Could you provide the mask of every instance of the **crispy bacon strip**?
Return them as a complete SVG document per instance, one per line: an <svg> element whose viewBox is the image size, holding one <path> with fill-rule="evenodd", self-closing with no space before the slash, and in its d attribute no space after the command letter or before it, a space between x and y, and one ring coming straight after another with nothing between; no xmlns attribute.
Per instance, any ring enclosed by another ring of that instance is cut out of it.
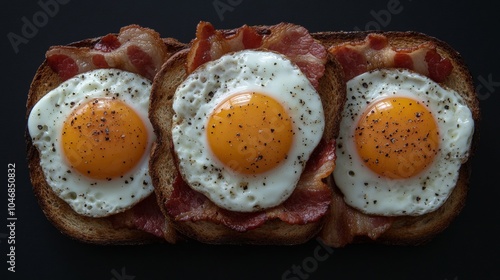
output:
<svg viewBox="0 0 500 280"><path fill-rule="evenodd" d="M152 234L158 237L163 238L168 230L166 220L157 203L155 194L153 193L130 209L120 213L110 216L112 223L115 228L123 228L138 229Z"/></svg>
<svg viewBox="0 0 500 280"><path fill-rule="evenodd" d="M172 219L180 221L209 221L220 224L237 231L242 232L257 228L269 220L276 219L292 224L304 224L317 221L327 212L330 202L331 189L323 181L334 171L335 149L334 141L327 143L322 142L315 150L304 170L301 179L290 197L281 205L262 211L247 213L228 211L217 206L202 194L191 189L182 179L179 173L174 183L172 194L165 204L168 214ZM260 48L281 53L295 63L308 78L313 86L317 87L318 81L324 74L324 66L327 60L327 51L321 44L314 40L305 28L296 25L284 23L272 26L264 33L256 28L245 25L237 29L229 31L216 30L209 22L200 22L197 27L196 37L192 42L186 65L186 70L188 74L204 63L218 58L227 53L248 49Z"/></svg>
<svg viewBox="0 0 500 280"><path fill-rule="evenodd" d="M319 79L323 76L327 59L327 51L323 45L315 40L304 27L285 23L281 23L270 27L271 34L265 36L262 45L262 47L284 54L293 62L297 65L306 76L314 87L317 88L319 83Z"/></svg>
<svg viewBox="0 0 500 280"><path fill-rule="evenodd" d="M430 42L423 43L410 48L398 49L390 47L387 37L382 34L373 33L366 36L365 41L355 42L350 42L331 47L328 51L333 54L343 67L346 81L368 71L379 68L406 68L427 76L437 82L442 82L449 76L453 68L450 60L441 56L437 51L434 43ZM332 198L329 221L324 227L320 235L326 244L335 247L343 247L353 242L360 237L367 237L373 240L377 239L393 225L394 217L367 215L347 205L340 190L334 187Z"/></svg>
<svg viewBox="0 0 500 280"><path fill-rule="evenodd" d="M223 55L227 53L245 49L254 49L259 47L262 42L262 36L254 29L246 25L243 26L236 30L233 34L227 35L220 30L216 30L212 24L203 21L198 24L195 38L192 43L191 49L188 55L186 65L188 74L193 72L198 67L206 62L220 58Z"/></svg>
<svg viewBox="0 0 500 280"><path fill-rule="evenodd" d="M327 244L333 247L343 247L354 242L356 237L361 237L366 236L373 240L375 240L392 226L393 217L373 216L364 214L346 204L340 191L335 186L335 189L332 193L332 199L330 213L331 216L320 234L320 238Z"/></svg>
<svg viewBox="0 0 500 280"><path fill-rule="evenodd" d="M217 206L202 194L191 189L182 179L179 173L176 177L173 192L165 205L168 215L175 220L182 221L209 221L221 224L236 231L243 232L257 228L268 220L279 219L290 224L304 224L317 221L327 212L330 202L331 190L324 180L332 173L335 166L335 145L333 139L330 143L322 142L315 150L307 164L298 185L290 197L281 205L262 211L247 213L228 211Z"/></svg>
<svg viewBox="0 0 500 280"><path fill-rule="evenodd" d="M46 54L46 60L49 66L56 72L57 72L62 80L66 80L80 73L86 72L94 69L105 68L115 68L136 73L152 80L168 57L167 49L158 33L151 29L145 28L135 25L129 25L121 29L118 35L109 34L101 38L93 48L86 47L58 46L51 47Z"/></svg>
<svg viewBox="0 0 500 280"><path fill-rule="evenodd" d="M110 34L102 37L93 47L59 46L51 47L46 54L46 60L48 64L59 76L64 81L80 73L101 68L116 68L136 73L152 80L154 76L168 56L167 48L160 37L155 31L135 25L131 25L122 28L118 35ZM113 215L109 217L114 228L128 228L141 230L162 238L167 236L170 230L164 217L156 201L156 196L153 194L124 212Z"/></svg>
<svg viewBox="0 0 500 280"><path fill-rule="evenodd" d="M447 58L443 58L437 51L434 43L430 42L423 43L410 48L402 49L393 48L389 45L387 37L382 34L372 33L366 36L365 41L354 42L350 42L331 47L327 50L333 54L343 67L346 81L351 79L358 75L371 70L379 68L404 68L415 71L432 79L437 82L442 82L450 75L453 68L451 61Z"/></svg>
<svg viewBox="0 0 500 280"><path fill-rule="evenodd" d="M187 59L186 67L188 74L204 63L218 58L227 53L247 49L263 48L278 52L286 56L299 67L309 80L314 87L317 87L319 79L323 76L325 64L327 60L327 52L323 45L312 38L308 31L304 27L287 23L280 23L269 28L269 34L260 34L256 28L245 25L231 32L226 32L215 29L209 22L200 22L197 27L196 36L192 43L191 49Z"/></svg>

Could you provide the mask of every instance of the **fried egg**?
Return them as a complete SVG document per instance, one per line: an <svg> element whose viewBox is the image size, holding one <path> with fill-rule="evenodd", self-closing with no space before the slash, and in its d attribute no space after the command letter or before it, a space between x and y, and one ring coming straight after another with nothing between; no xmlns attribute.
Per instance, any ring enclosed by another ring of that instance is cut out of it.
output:
<svg viewBox="0 0 500 280"><path fill-rule="evenodd" d="M443 204L457 183L460 165L467 160L474 127L471 111L461 96L453 90L444 88L426 77L407 70L385 69L368 72L355 77L347 83L347 101L343 110L339 136L337 140L337 153L336 168L333 174L335 182L344 195L345 202L365 213L388 216L405 215L420 215L434 211Z"/></svg>
<svg viewBox="0 0 500 280"><path fill-rule="evenodd" d="M124 211L152 193L153 188L149 174L148 163L149 151L155 136L148 117L149 96L152 82L136 74L116 69L100 69L80 74L64 82L41 98L31 110L28 120L28 129L34 145L40 153L40 163L47 182L59 197L68 203L74 211L82 215L93 217L102 217Z"/></svg>
<svg viewBox="0 0 500 280"><path fill-rule="evenodd" d="M325 125L322 105L319 95L299 68L283 55L271 52L251 50L228 54L199 67L185 79L175 92L173 103L174 114L173 118L172 135L175 153L178 159L179 168L184 180L195 190L204 194L218 206L232 211L247 212L256 211L279 205L293 192L308 158L321 139Z"/></svg>

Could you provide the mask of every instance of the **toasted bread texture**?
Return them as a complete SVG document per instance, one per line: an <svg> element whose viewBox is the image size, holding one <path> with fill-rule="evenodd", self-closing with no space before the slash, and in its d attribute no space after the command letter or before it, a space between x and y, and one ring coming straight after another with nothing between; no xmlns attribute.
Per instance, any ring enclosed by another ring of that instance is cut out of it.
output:
<svg viewBox="0 0 500 280"><path fill-rule="evenodd" d="M334 237L335 226L333 208L320 221L301 225L292 225L278 219L270 220L260 227L244 232L235 231L223 225L208 221L175 221L168 215L165 205L172 195L174 182L177 175L171 141L172 109L173 97L177 87L187 77L185 65L190 46L171 38L164 38L164 42L171 56L154 79L149 112L149 116L154 128L157 139L153 145L149 164L157 201L166 220L164 237L160 238L140 230L113 226L112 218L92 218L79 215L67 204L55 194L45 180L40 161L38 150L34 147L28 131L26 131L27 158L34 193L42 210L50 222L60 231L71 238L88 243L101 244L137 244L168 241L173 244L185 236L201 242L215 244L264 244L287 245L303 243L318 235L327 246L339 247ZM355 236L351 243L372 242L395 245L417 245L427 242L448 227L457 216L465 205L471 171L470 160L463 163L459 171L459 179L451 195L441 207L435 211L421 216L400 216L395 218L390 228L375 240L365 236ZM399 48L411 47L426 42L435 43L439 54L451 60L453 67L451 75L441 84L458 92L464 99L471 110L475 125L475 130L469 157L473 155L479 138L478 123L480 119L480 110L472 78L461 55L447 44L433 37L414 32L388 32L374 31L384 34L392 47ZM333 57L329 57L324 75L321 79L318 91L322 99L326 120L324 139L328 140L337 138L341 114L346 96L345 82L341 66ZM58 75L44 61L37 71L30 87L26 105L26 120L37 101L62 82ZM348 42L363 40L371 31L364 32L319 32L310 34L327 48ZM93 47L101 38L93 38L69 44L78 47ZM270 32L267 26L255 26L259 33L266 34ZM340 193L332 180L327 180L335 193ZM225 30L225 34L233 34L236 30Z"/></svg>
<svg viewBox="0 0 500 280"><path fill-rule="evenodd" d="M113 226L112 217L94 218L82 216L73 211L67 203L56 195L46 181L40 163L39 152L33 144L28 131L26 131L25 136L27 148L27 158L30 174L31 181L34 193L43 212L51 223L62 233L76 240L88 243L99 244L136 244L156 242L175 242L178 238L176 233L167 223L165 226L164 238L160 238L146 232L137 229L125 228L118 228ZM58 75L44 61L36 72L31 84L28 95L26 106L27 111L26 118L27 119L31 110L36 103L40 99L51 90L57 87L62 81ZM173 53L185 47L185 45L174 39L168 38L163 40L169 52ZM92 38L70 44L71 46L80 47L92 47L98 42L100 38Z"/></svg>
<svg viewBox="0 0 500 280"><path fill-rule="evenodd" d="M259 244L290 245L303 243L315 236L322 227L323 219L302 225L292 225L277 219L269 220L258 228L242 232L238 232L223 225L208 221L177 221L167 215L167 211L164 206L171 196L173 191L174 178L177 174L175 163L175 158L172 154L172 147L171 132L173 109L172 110L173 97L177 87L186 77L185 63L189 50L183 50L169 59L155 78L152 91L149 115L157 136L150 161L150 172L161 207L175 228L184 235L201 242L215 244ZM336 139L340 118L338 113L345 101L345 85L343 81L343 74L339 64L333 60L328 60L325 73L319 82L319 93L322 100L325 113L326 123L324 140ZM256 28L264 34L269 31L264 25Z"/></svg>
<svg viewBox="0 0 500 280"><path fill-rule="evenodd" d="M446 229L461 211L465 204L471 170L469 161L463 163L459 171L459 179L451 195L442 206L435 211L421 216L402 216L396 217L390 228L374 241L366 236L359 236L354 238L353 243L366 242L376 242L394 245L418 245L429 241L439 233ZM425 42L431 42L436 45L438 53L442 56L450 59L453 65L453 70L451 74L441 85L456 91L463 97L471 111L475 126L469 159L473 154L479 138L478 124L480 117L480 108L472 78L466 65L460 54L449 45L433 37L424 34L413 32L393 32L380 32L388 38L390 46L397 48L405 48L418 45ZM328 47L352 41L361 41L371 32L324 32L314 35ZM328 245L338 247L333 235L332 212L326 220L324 227L320 234L320 238ZM336 188L332 180L332 187Z"/></svg>

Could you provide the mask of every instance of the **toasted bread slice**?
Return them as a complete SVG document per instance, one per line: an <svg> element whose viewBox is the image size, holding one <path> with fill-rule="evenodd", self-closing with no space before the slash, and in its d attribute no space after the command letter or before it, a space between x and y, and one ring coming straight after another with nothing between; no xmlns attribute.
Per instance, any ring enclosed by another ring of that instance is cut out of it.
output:
<svg viewBox="0 0 500 280"><path fill-rule="evenodd" d="M316 235L321 228L324 219L306 224L292 225L277 219L269 220L258 228L242 232L236 231L221 224L209 221L176 221L168 215L165 205L172 195L174 181L177 174L175 163L175 158L172 154L171 128L173 111L172 107L174 94L178 86L186 77L185 63L189 50L183 50L169 59L155 78L152 91L149 115L157 136L150 161L150 172L160 205L166 216L177 230L187 236L204 243L221 244L265 244L288 245L303 243ZM333 60L328 60L324 76L320 79L318 91L321 97L325 113L326 123L324 140L336 139L340 120L339 113L345 101L345 85L343 81L343 74L339 64ZM261 26L257 29L264 34L269 31L265 26Z"/></svg>
<svg viewBox="0 0 500 280"><path fill-rule="evenodd" d="M157 237L152 234L137 229L125 228L118 228L113 226L112 217L94 218L82 216L73 211L67 203L56 195L46 181L40 163L39 152L33 144L28 131L26 130L25 136L27 147L27 158L33 190L35 195L42 210L50 222L60 231L64 234L72 238L86 243L103 244L135 244L167 241L174 242L178 239L176 232L167 224L165 226L164 238ZM57 73L52 70L45 60L37 70L29 90L26 106L27 110L26 119L27 120L30 112L34 105L47 93L58 86L62 81ZM169 52L172 54L186 46L174 39L167 38L163 40ZM79 41L69 45L79 47L93 47L100 39L100 37Z"/></svg>
<svg viewBox="0 0 500 280"><path fill-rule="evenodd" d="M424 243L430 240L437 234L446 229L459 213L465 204L466 200L471 169L470 168L470 160L463 163L459 171L459 179L452 193L445 203L435 211L421 216L402 216L396 217L390 228L374 241L366 236L355 236L353 242L377 242L396 245L415 245ZM390 46L397 48L407 48L427 42L431 42L436 45L438 53L445 58L449 58L453 65L453 72L441 85L456 91L463 97L471 111L475 127L469 158L473 154L479 138L478 124L480 117L480 109L472 78L461 55L447 44L433 37L424 34L413 32L380 32L388 38ZM362 41L370 32L323 32L315 34L316 38L323 42L328 47L354 41ZM320 234L320 238L329 246L338 246L333 238L334 226L332 212L330 217L326 219L324 227ZM337 193L340 193L331 179L332 187L336 189Z"/></svg>

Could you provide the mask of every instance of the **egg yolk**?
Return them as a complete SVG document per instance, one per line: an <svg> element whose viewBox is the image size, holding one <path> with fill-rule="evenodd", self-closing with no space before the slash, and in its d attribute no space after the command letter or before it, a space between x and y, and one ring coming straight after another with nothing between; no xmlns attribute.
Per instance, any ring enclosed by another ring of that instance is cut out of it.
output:
<svg viewBox="0 0 500 280"><path fill-rule="evenodd" d="M210 148L214 155L227 167L237 172L245 174L260 174L277 167L287 156L293 141L293 126L292 121L287 112L280 103L265 94L253 92L247 92L234 95L220 103L209 117L207 125L207 137Z"/></svg>
<svg viewBox="0 0 500 280"><path fill-rule="evenodd" d="M390 97L371 103L360 119L355 130L355 141L358 153L366 165L377 174L393 179L408 178L418 174L431 164L439 149L439 134L436 122L430 111L422 104L414 99L403 97Z"/></svg>
<svg viewBox="0 0 500 280"><path fill-rule="evenodd" d="M132 169L141 159L147 148L148 139L146 126L140 116L130 107L122 101L109 98L97 98L75 108L63 125L62 136L62 146L66 159L74 169L90 178L109 180L116 177L122 176Z"/></svg>

